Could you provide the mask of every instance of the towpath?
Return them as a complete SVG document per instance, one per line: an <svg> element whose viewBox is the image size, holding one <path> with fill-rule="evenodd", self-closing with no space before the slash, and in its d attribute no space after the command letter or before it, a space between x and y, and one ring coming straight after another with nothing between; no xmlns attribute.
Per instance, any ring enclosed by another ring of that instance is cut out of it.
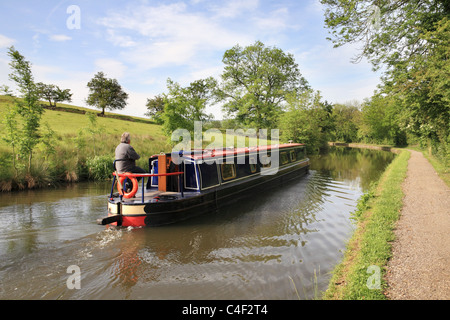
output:
<svg viewBox="0 0 450 320"><path fill-rule="evenodd" d="M403 183L404 199L404 205L395 231L396 239L393 244L393 256L388 265L386 277L388 287L385 293L388 298L394 300L450 300L450 189L439 177L431 165L420 152L412 151L408 164L407 177Z"/></svg>

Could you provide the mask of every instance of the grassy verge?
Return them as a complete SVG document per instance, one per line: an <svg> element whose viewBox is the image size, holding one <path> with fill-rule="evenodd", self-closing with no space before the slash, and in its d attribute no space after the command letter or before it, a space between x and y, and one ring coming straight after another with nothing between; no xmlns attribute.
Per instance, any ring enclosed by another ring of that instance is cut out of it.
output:
<svg viewBox="0 0 450 320"><path fill-rule="evenodd" d="M394 239L393 230L398 219L402 206L403 193L401 187L406 175L408 160L411 152L402 151L387 168L376 186L361 198L358 204L358 210L353 214L357 224L356 231L349 241L342 262L335 268L327 290L323 295L323 299L332 300L381 300L386 299L383 293L386 286L383 277L388 260L391 256L391 243Z"/></svg>

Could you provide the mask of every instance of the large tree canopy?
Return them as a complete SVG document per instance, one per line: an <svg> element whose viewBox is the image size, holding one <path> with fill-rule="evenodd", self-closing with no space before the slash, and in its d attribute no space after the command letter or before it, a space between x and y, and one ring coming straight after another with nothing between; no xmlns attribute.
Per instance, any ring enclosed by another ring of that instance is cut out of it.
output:
<svg viewBox="0 0 450 320"><path fill-rule="evenodd" d="M88 97L86 101L87 104L93 106L102 110L102 115L104 115L105 109L113 110L118 109L124 109L127 103L128 95L122 88L116 79L111 79L107 78L103 72L98 72L87 84L90 92Z"/></svg>
<svg viewBox="0 0 450 320"><path fill-rule="evenodd" d="M56 103L66 101L71 102L72 100L72 93L70 93L70 89L62 89L55 85L51 84L45 84L41 82L40 82L36 84L36 86L39 94L41 98L45 98L49 103L50 108L51 107L56 107Z"/></svg>
<svg viewBox="0 0 450 320"><path fill-rule="evenodd" d="M422 142L426 140L428 144L434 144L435 150L445 157L450 157L450 96L450 0L410 0L406 1L380 0L320 0L326 6L325 23L333 36L332 40L336 47L349 43L359 43L363 45L355 60L357 61L364 57L371 61L375 69L384 66L383 85L376 99L389 104L377 104L377 108L389 108L394 105L394 110L399 110L392 123L398 123L400 131L395 136L402 137L401 130L411 133L419 137Z"/></svg>
<svg viewBox="0 0 450 320"><path fill-rule="evenodd" d="M319 0L326 6L325 17L325 23L334 37L330 38L336 47L349 43L357 43L362 44L361 50L354 60L358 61L363 57L368 58L377 69L383 63L389 67L414 56L428 54L427 41L421 37L425 32L435 30L435 23L450 15L450 2L446 0L402 0L398 1L386 0Z"/></svg>
<svg viewBox="0 0 450 320"><path fill-rule="evenodd" d="M151 118L158 124L162 124L163 122L162 116L164 113L164 98L162 95L158 95L151 99L148 98L146 103L147 111L145 115Z"/></svg>
<svg viewBox="0 0 450 320"><path fill-rule="evenodd" d="M224 102L223 108L228 114L233 116L244 125L255 126L257 130L261 128L273 128L277 120L287 95L307 89L307 82L302 76L292 54L284 53L281 49L274 47L267 47L262 43L258 41L253 44L244 48L238 45L226 51L223 58L225 67L221 77L222 81L218 87L216 93L219 101Z"/></svg>
<svg viewBox="0 0 450 320"><path fill-rule="evenodd" d="M175 129L186 129L192 134L194 131L194 122L210 120L213 116L210 114L205 113L206 107L212 97L212 91L216 84L215 80L212 77L204 79L196 80L186 87L182 87L177 83L171 80L170 78L167 80L168 94L164 94L164 112L161 117L163 121L163 130L169 137Z"/></svg>

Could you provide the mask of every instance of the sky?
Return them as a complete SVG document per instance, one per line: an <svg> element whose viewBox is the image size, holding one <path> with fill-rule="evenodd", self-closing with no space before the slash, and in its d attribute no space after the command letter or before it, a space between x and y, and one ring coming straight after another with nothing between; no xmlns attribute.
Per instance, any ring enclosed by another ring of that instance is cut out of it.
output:
<svg viewBox="0 0 450 320"><path fill-rule="evenodd" d="M380 75L372 71L370 64L364 60L358 64L351 63L351 58L358 54L358 44L334 48L332 42L326 39L329 34L324 25L324 8L318 0L136 0L130 1L104 0L88 1L26 0L10 1L0 0L0 85L7 85L14 90L14 85L7 76L11 73L7 51L12 45L31 63L35 81L58 85L62 89L70 89L73 95L71 104L88 107L85 102L88 95L87 83L98 71L103 71L107 77L117 79L129 96L127 107L117 113L143 117L145 112L147 99L166 92L168 77L183 86L189 86L190 82L211 76L219 79L224 67L222 60L224 52L236 45L244 47L259 41L270 47L276 47L293 55L303 76L314 90L319 90L325 100L331 103L343 103L355 100L362 101L372 95L379 81ZM213 114L216 119L224 118L219 106L211 106L205 111Z"/></svg>

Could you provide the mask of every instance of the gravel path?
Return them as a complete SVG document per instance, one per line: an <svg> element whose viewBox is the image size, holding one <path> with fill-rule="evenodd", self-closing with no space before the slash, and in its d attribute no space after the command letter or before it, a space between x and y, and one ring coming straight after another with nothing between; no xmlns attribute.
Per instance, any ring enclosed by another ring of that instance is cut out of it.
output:
<svg viewBox="0 0 450 320"><path fill-rule="evenodd" d="M396 239L393 245L393 257L388 264L386 277L388 288L385 293L388 298L394 300L450 300L450 188L440 179L432 166L420 152L411 151L411 157L408 163L407 176L403 184L404 198L404 205L395 231Z"/></svg>

